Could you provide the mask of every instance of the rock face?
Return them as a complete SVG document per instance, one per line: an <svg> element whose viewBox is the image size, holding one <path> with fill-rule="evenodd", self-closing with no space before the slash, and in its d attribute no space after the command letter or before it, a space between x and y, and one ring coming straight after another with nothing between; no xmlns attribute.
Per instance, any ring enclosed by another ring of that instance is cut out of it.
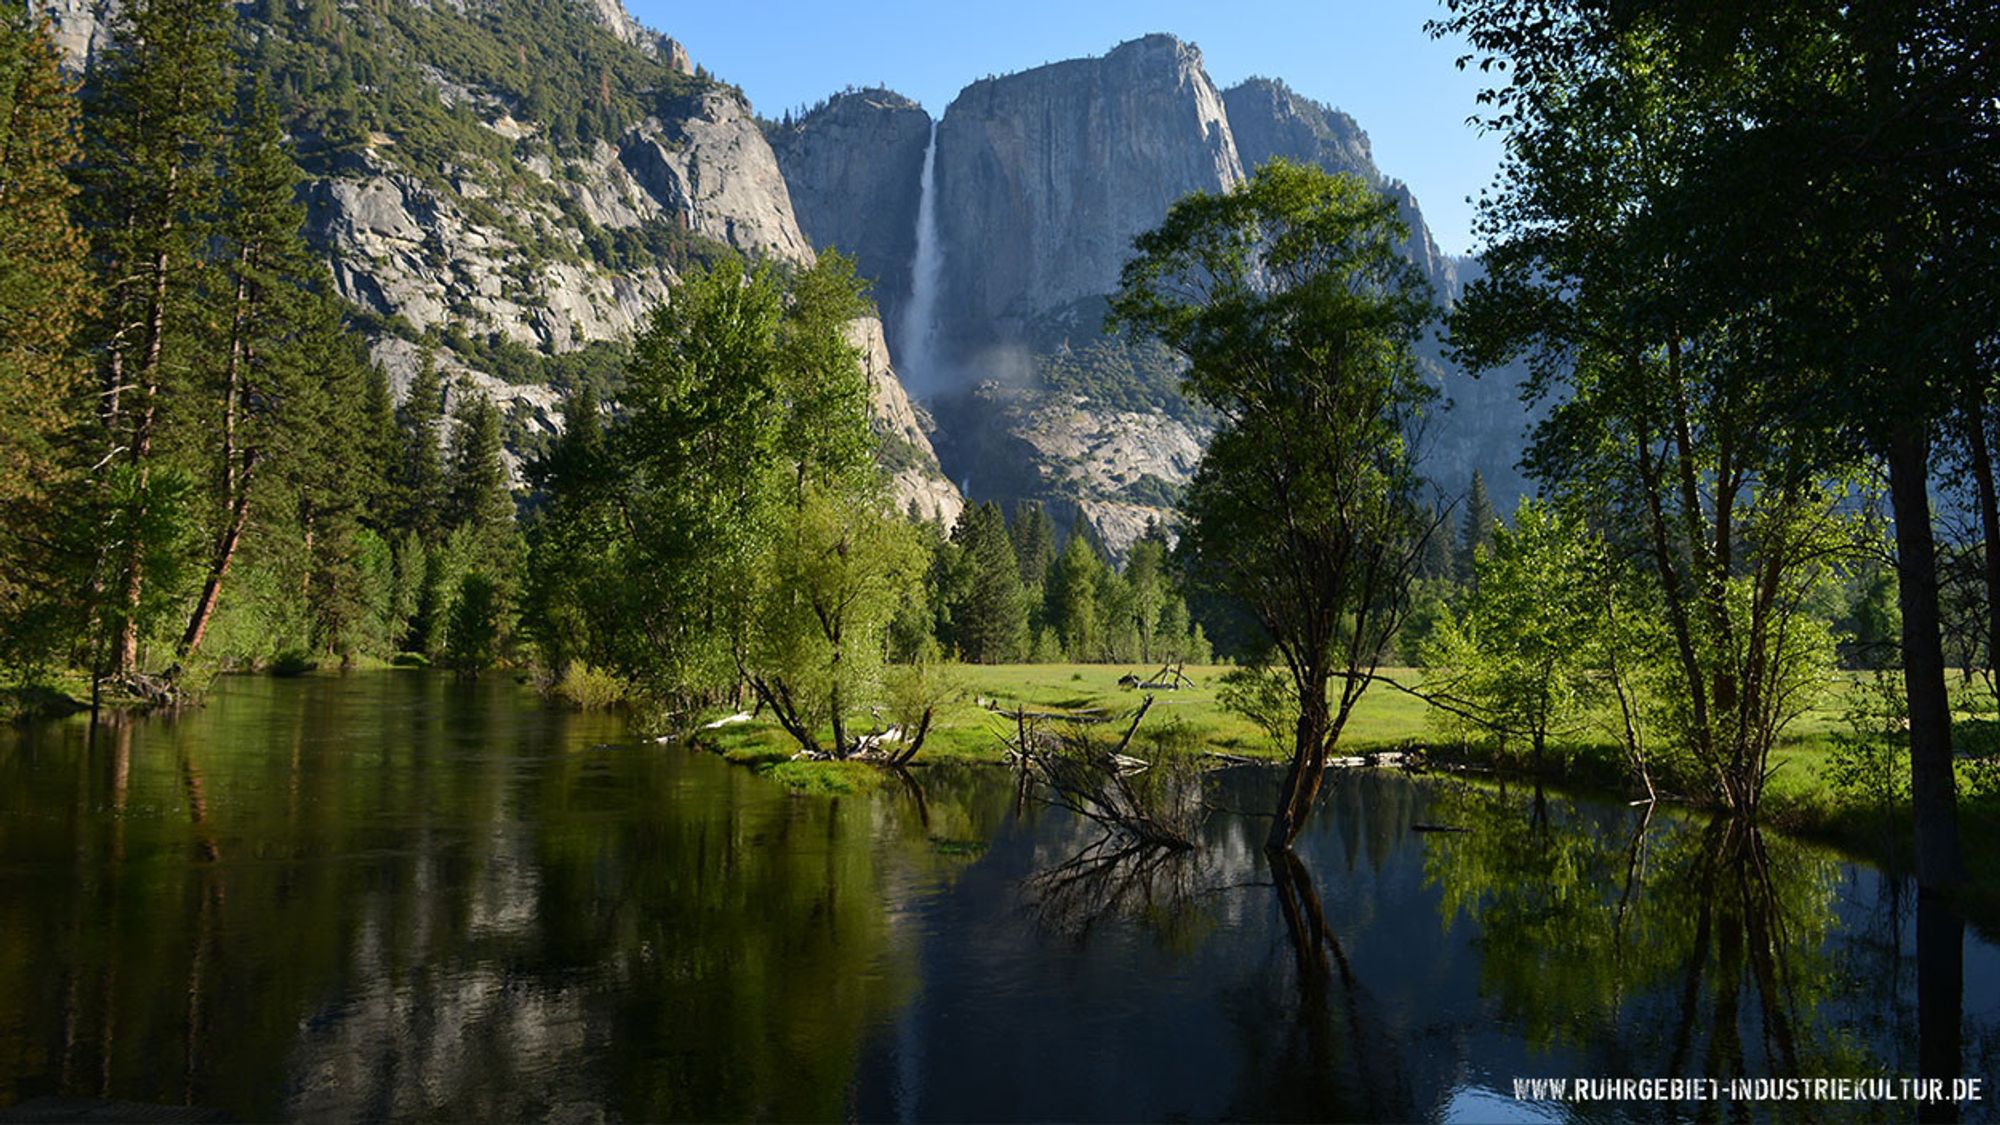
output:
<svg viewBox="0 0 2000 1125"><path fill-rule="evenodd" d="M1227 189L1243 177L1222 99L1203 71L1199 50L1170 36L1153 35L1121 45L1102 58L1073 60L971 84L951 103L939 125L935 178L945 279L937 313L948 354L962 360L1018 335L1037 314L1114 289L1133 237L1155 225L1172 202L1190 191Z"/></svg>
<svg viewBox="0 0 2000 1125"><path fill-rule="evenodd" d="M890 353L881 321L873 316L851 321L847 327L848 342L859 351L870 381L873 427L881 453L880 459L889 474L891 496L897 509L949 527L955 523L965 503L959 491L941 471L930 437L936 426L929 414L911 400L890 364Z"/></svg>
<svg viewBox="0 0 2000 1125"><path fill-rule="evenodd" d="M1369 138L1350 115L1297 94L1281 81L1254 77L1222 93L1241 160L1247 173L1274 157L1358 176L1397 202L1399 214L1412 233L1404 248L1408 258L1422 270L1442 300L1453 300L1459 291L1455 260L1438 249L1407 184L1385 177L1375 165Z"/></svg>
<svg viewBox="0 0 2000 1125"><path fill-rule="evenodd" d="M31 1L30 8L46 14L50 19L57 46L71 63L81 68L109 45L109 31L104 0L43 0L38 4Z"/></svg>
<svg viewBox="0 0 2000 1125"><path fill-rule="evenodd" d="M815 257L793 214L789 192L775 156L741 99L724 90L708 89L685 101L681 113L663 123L650 121L627 136L619 158L641 186L681 226L751 254L809 264Z"/></svg>
<svg viewBox="0 0 2000 1125"><path fill-rule="evenodd" d="M783 174L800 227L814 247L832 247L855 259L860 273L875 280L874 294L886 324L898 324L909 294L922 161L930 138L931 118L919 104L885 89L840 93L796 122L766 128Z"/></svg>
<svg viewBox="0 0 2000 1125"><path fill-rule="evenodd" d="M575 255L523 271L517 238L497 222L475 219L463 202L467 196L479 197L478 181L467 174L458 179L459 192L442 191L371 153L354 172L314 182L308 188L308 238L328 255L340 293L360 308L387 317L398 316L417 332L450 327L555 353L628 336L650 308L665 299L673 275L663 267L619 273ZM592 164L572 187L591 202L588 208L616 222L618 210L656 216L661 209L614 163ZM524 224L580 248L554 203L516 203L510 210L516 231Z"/></svg>
<svg viewBox="0 0 2000 1125"><path fill-rule="evenodd" d="M1403 249L1446 306L1460 293L1463 264L1437 248L1410 188L1377 169L1367 135L1353 118L1268 79L1253 79L1219 93L1205 74L1196 47L1157 34L1125 43L1101 58L1073 60L973 83L951 103L936 128L935 202L943 262L934 320L941 370L916 372L940 423L934 438L946 472L978 500L1042 499L1061 521L1088 519L1115 551L1126 547L1152 518L1170 522L1172 498L1190 477L1210 429L1171 397L1176 373L1156 357L1104 364L1103 313L1135 235L1159 225L1171 203L1189 191L1225 191L1274 156L1356 175L1394 200L1411 234ZM905 99L872 90L839 97L782 131L780 161L806 230L857 254L863 272L901 306L911 277L923 121ZM1431 425L1426 468L1439 489L1454 495L1479 468L1504 511L1525 485L1515 467L1524 428L1516 372L1497 372L1475 381L1452 369L1434 339L1420 347L1420 364L1447 404ZM913 352L900 317L890 317L890 346L898 357ZM1077 357L1092 357L1086 379L1075 378Z"/></svg>

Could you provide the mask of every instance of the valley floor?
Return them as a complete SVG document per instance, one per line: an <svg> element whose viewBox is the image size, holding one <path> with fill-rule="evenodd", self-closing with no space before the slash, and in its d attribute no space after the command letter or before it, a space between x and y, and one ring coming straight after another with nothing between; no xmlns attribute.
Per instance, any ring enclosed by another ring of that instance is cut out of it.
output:
<svg viewBox="0 0 2000 1125"><path fill-rule="evenodd" d="M1229 666L1187 667L1190 687L1149 692L1120 685L1121 676L1149 677L1156 669L1132 664L953 665L957 699L941 709L918 762L1004 763L1013 710L1083 714L1125 721L1149 693L1156 698L1141 733L1223 755L1279 761L1288 753L1254 724L1221 706L1217 693ZM1843 673L1842 686L1790 727L1774 758L1775 771L1766 790L1764 820L1778 828L1826 841L1895 869L1907 864L1910 831L1907 807L1884 809L1834 789L1828 768L1835 738L1866 679L1865 673ZM1542 764L1482 741L1465 739L1417 696L1378 682L1360 700L1340 740L1340 753L1355 755L1420 746L1437 764L1480 771L1496 770L1609 793L1640 796L1609 725L1552 748ZM756 767L800 791L833 794L852 792L883 783L886 773L862 763L792 761L797 747L775 723L762 718L705 732L702 738L730 759ZM1977 860L2000 849L2000 795L1975 795L1962 786L1961 828L1972 881L1973 912L2000 919L2000 867ZM1422 691L1423 672L1414 668L1384 668L1378 673L1402 687Z"/></svg>

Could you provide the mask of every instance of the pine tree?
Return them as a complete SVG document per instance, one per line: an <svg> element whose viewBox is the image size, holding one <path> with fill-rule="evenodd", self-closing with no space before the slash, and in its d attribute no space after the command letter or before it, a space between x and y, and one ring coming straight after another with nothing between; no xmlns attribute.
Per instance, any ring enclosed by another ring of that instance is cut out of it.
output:
<svg viewBox="0 0 2000 1125"><path fill-rule="evenodd" d="M217 0L135 0L121 8L113 27L114 48L88 119L85 208L95 237L95 257L106 300L91 336L104 361L99 409L109 469L130 479L107 480L102 495L127 509L108 515L107 525L180 539L188 483L160 448L163 431L177 421L199 426L198 418L176 418L162 406L180 397L202 352L197 298L213 207L214 170L226 132L230 8ZM106 538L104 625L111 637L113 670L130 673L137 665L149 561L171 563L159 544L115 535Z"/></svg>
<svg viewBox="0 0 2000 1125"><path fill-rule="evenodd" d="M445 526L446 484L441 458L444 432L445 389L434 350L428 346L423 350L420 363L398 415L404 459L402 489L407 507L401 523L416 532L428 548L437 546Z"/></svg>
<svg viewBox="0 0 2000 1125"><path fill-rule="evenodd" d="M1015 507L1014 521L1010 530L1023 584L1032 587L1039 587L1043 581L1049 565L1056 556L1056 549L1054 525L1043 505L1033 501L1018 501Z"/></svg>
<svg viewBox="0 0 2000 1125"><path fill-rule="evenodd" d="M360 479L347 471L359 458L360 418L327 417L329 410L352 415L364 400L359 387L331 385L331 380L354 376L352 355L341 355L339 314L329 303L327 266L307 250L301 234L306 215L294 196L300 175L261 77L244 95L220 189L220 211L210 251L218 261L206 294L207 321L220 329L209 352L220 364L192 372L187 410L210 418L206 476L209 481L206 527L210 544L203 586L180 638L178 657L186 661L200 645L251 517L259 476L274 472L298 479L310 476L348 493ZM325 442L339 442L344 456L329 458Z"/></svg>
<svg viewBox="0 0 2000 1125"><path fill-rule="evenodd" d="M39 658L60 633L35 627L33 618L64 610L59 580L63 569L56 545L62 513L55 498L73 474L58 439L75 421L83 373L72 341L91 305L83 239L69 217L72 188L64 168L76 158L76 103L58 67L58 55L46 18L30 21L23 10L11 8L0 16L0 325L0 420L0 510L8 514L0 523L0 646L25 663Z"/></svg>
<svg viewBox="0 0 2000 1125"><path fill-rule="evenodd" d="M962 552L964 576L952 614L953 633L962 659L980 663L1002 663L1022 658L1028 641L1027 605L1016 559L1001 510L991 501L966 508L953 535Z"/></svg>
<svg viewBox="0 0 2000 1125"><path fill-rule="evenodd" d="M1466 507L1460 533L1456 561L1457 575L1461 583L1473 582L1476 573L1474 565L1479 554L1490 547L1498 520L1481 473L1474 470L1466 495Z"/></svg>
<svg viewBox="0 0 2000 1125"><path fill-rule="evenodd" d="M362 443L365 450L363 468L370 476L367 525L386 537L396 530L407 507L402 471L405 455L387 372L379 363L370 363L368 369L362 411L364 434Z"/></svg>
<svg viewBox="0 0 2000 1125"><path fill-rule="evenodd" d="M448 518L453 531L463 530L472 546L470 565L504 587L512 571L511 553L515 513L504 456L499 413L489 397L481 392L461 394L461 404L456 412L448 495Z"/></svg>
<svg viewBox="0 0 2000 1125"><path fill-rule="evenodd" d="M366 413L371 366L357 336L344 330L338 310L326 294L313 294L313 299L302 304L297 357L304 370L316 375L297 384L285 412L287 429L297 452L289 479L295 494L298 524L307 544L307 608L311 642L320 652L348 657L358 624L373 614L388 614L371 604L365 524L374 487Z"/></svg>

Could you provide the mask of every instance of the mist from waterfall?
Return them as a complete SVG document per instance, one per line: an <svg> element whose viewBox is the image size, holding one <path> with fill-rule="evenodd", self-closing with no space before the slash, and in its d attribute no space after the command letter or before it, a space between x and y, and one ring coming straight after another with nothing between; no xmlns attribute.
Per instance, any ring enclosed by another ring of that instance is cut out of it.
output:
<svg viewBox="0 0 2000 1125"><path fill-rule="evenodd" d="M938 243L934 181L938 123L933 119L922 165L910 298L903 312L901 334L904 351L899 372L905 385L920 395L934 391L938 373L935 369L936 305L942 273L942 255Z"/></svg>

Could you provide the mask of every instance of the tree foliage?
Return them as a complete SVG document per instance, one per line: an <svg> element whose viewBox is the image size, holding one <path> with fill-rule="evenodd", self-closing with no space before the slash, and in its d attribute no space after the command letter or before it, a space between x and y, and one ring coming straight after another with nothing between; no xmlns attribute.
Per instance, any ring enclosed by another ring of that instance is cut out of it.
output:
<svg viewBox="0 0 2000 1125"><path fill-rule="evenodd" d="M1121 321L1156 337L1188 359L1187 389L1223 419L1186 496L1184 536L1195 580L1217 587L1255 616L1288 675L1299 708L1290 767L1268 844L1288 847L1314 803L1330 752L1397 626L1426 526L1410 446L1424 394L1410 348L1430 313L1428 287L1394 248L1404 233L1391 204L1355 179L1274 161L1229 194L1194 194L1174 205L1162 226L1137 239L1138 256L1126 266L1114 309Z"/></svg>

